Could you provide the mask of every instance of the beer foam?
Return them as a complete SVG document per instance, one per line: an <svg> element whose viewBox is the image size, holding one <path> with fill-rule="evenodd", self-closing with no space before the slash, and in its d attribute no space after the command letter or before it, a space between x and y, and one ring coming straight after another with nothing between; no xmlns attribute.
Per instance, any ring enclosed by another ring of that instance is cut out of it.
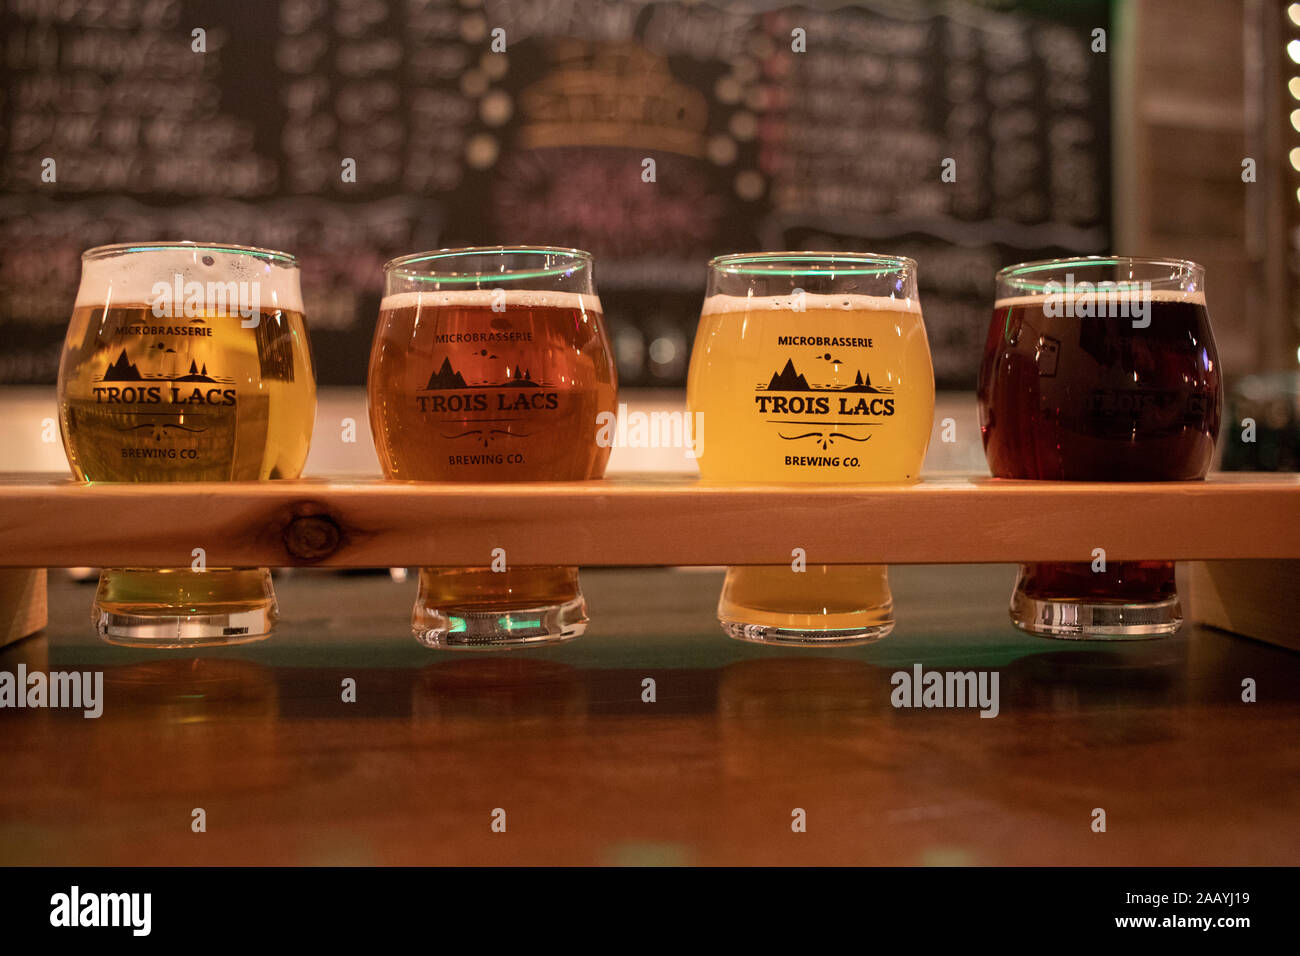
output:
<svg viewBox="0 0 1300 956"><path fill-rule="evenodd" d="M773 296L742 296L718 294L706 297L701 315L773 311L795 313L816 310L836 310L848 312L865 311L888 311L921 314L919 298L896 298L849 293L836 295L820 293L803 293L797 303L795 295Z"/></svg>
<svg viewBox="0 0 1300 956"><path fill-rule="evenodd" d="M75 307L102 306L151 306L158 297L154 287L161 282L173 288L179 274L182 284L197 282L206 288L208 283L257 283L257 303L262 310L282 309L303 312L298 272L279 261L235 250L227 250L196 244L192 247L153 247L141 243L141 251L107 255L84 260Z"/></svg>
<svg viewBox="0 0 1300 956"><path fill-rule="evenodd" d="M995 303L995 308L1032 305L1042 305L1050 301L1064 304L1078 299L1108 301L1113 297L1116 302L1132 302L1136 296L1139 301L1188 303L1204 306L1206 302L1204 292L1173 289L1151 290L1147 292L1134 288L1105 289L1088 293L1081 293L1076 289L1071 292L1045 293L1023 296L1016 296L998 299Z"/></svg>
<svg viewBox="0 0 1300 956"><path fill-rule="evenodd" d="M494 304L503 301L496 296L504 295L504 305L508 307L537 309L544 308L566 309L582 312L602 312L598 295L557 291L538 291L503 288L499 289L451 290L434 290L399 293L383 297L381 310L413 308L434 308L455 306L489 308Z"/></svg>

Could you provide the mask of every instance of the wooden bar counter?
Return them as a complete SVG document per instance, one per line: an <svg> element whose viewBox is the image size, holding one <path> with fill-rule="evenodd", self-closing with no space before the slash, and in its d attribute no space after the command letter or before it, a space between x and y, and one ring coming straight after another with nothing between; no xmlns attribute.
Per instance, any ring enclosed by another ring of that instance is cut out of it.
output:
<svg viewBox="0 0 1300 956"><path fill-rule="evenodd" d="M88 623L93 588L50 572L50 624L43 633L0 650L0 669L102 670L104 716L46 710L0 709L0 863L116 864L377 863L1295 864L1300 853L1300 655L1191 624L1169 640L1110 645L1046 641L1015 632L1005 614L1015 569L1005 565L894 568L898 628L876 646L828 652L760 648L726 640L712 619L722 574L715 570L590 570L582 575L593 619L587 635L567 645L496 655L426 651L408 636L414 580L308 570L277 578L283 624L268 642L200 653L126 650L98 643ZM999 672L1000 713L988 720L972 709L898 709L891 705L891 674L921 667ZM1106 810L1106 833L1092 831L1094 809ZM791 832L795 809L806 812L807 832ZM1257 703L1241 700L1247 678L1257 682ZM194 809L206 811L206 833L192 831ZM347 678L356 681L355 704L341 699ZM496 810L505 811L506 832L491 829ZM642 700L652 678L655 702Z"/></svg>

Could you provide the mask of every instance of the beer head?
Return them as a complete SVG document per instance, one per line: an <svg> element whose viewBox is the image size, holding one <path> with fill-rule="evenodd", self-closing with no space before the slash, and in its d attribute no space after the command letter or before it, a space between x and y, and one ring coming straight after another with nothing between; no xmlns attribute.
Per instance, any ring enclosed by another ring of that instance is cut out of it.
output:
<svg viewBox="0 0 1300 956"><path fill-rule="evenodd" d="M297 262L292 255L271 250L220 244L178 243L121 244L94 248L84 253L76 307L145 305L156 318L194 316L198 314L236 316L250 329L263 311L303 312Z"/></svg>
<svg viewBox="0 0 1300 956"><path fill-rule="evenodd" d="M759 296L746 296L718 293L707 296L701 311L702 316L733 313L742 313L760 317L766 313L782 313L797 314L811 311L815 313L860 313L877 312L922 314L918 298L897 299L885 296L848 293L834 295L823 293L809 293L800 291L792 294Z"/></svg>
<svg viewBox="0 0 1300 956"><path fill-rule="evenodd" d="M434 289L398 292L385 295L381 303L381 311L414 310L417 314L442 309L461 309L481 311L501 315L522 310L539 310L554 309L574 312L582 316L597 316L602 314L599 297L595 293L585 294L573 292L535 291L510 288L495 290Z"/></svg>

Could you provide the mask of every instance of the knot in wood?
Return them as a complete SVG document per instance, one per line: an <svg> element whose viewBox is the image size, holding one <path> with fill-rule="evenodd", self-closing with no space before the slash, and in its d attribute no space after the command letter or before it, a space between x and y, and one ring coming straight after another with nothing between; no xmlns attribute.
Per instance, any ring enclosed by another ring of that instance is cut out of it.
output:
<svg viewBox="0 0 1300 956"><path fill-rule="evenodd" d="M331 555L339 548L342 537L340 529L333 519L327 515L298 515L289 522L283 534L284 545L288 553L301 560L308 561L318 561Z"/></svg>

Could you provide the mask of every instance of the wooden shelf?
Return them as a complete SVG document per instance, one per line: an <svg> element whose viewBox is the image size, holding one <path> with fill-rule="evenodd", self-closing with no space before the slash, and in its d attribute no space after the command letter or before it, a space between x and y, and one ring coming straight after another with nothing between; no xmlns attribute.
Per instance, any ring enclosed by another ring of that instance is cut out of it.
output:
<svg viewBox="0 0 1300 956"><path fill-rule="evenodd" d="M681 477L617 478L590 482L473 484L314 480L264 482L83 485L61 478L0 477L0 567L117 566L190 566L192 549L204 548L208 566L298 566L363 567L489 564L493 548L505 548L509 564L626 565L786 564L794 547L804 547L809 563L967 563L1091 559L1093 548L1104 548L1108 559L1300 559L1300 474L1222 474L1202 482L1150 483L1029 482L974 478L929 480L913 485L720 485Z"/></svg>

